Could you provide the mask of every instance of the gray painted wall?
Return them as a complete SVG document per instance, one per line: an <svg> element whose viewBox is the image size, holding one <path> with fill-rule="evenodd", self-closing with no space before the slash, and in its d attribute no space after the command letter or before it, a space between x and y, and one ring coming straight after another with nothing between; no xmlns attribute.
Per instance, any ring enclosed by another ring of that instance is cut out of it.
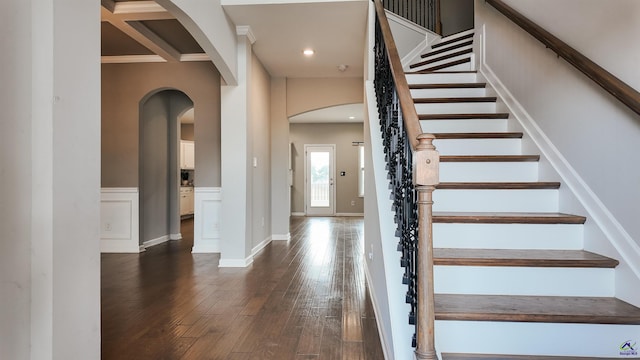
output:
<svg viewBox="0 0 640 360"><path fill-rule="evenodd" d="M179 233L179 190L178 135L177 131L178 123L178 116L193 105L189 98L181 92L169 90L160 92L151 96L141 107L140 122L140 210L141 214L140 229L140 243L166 236Z"/></svg>
<svg viewBox="0 0 640 360"><path fill-rule="evenodd" d="M194 102L194 135L196 147L196 166L198 170L195 181L196 186L205 187L217 187L221 184L220 175L220 75L210 62L186 62L182 63L112 64L102 64L102 187L138 187L138 173L139 127L140 101L154 91L165 89L176 89L185 93Z"/></svg>
<svg viewBox="0 0 640 360"><path fill-rule="evenodd" d="M473 28L474 26L474 0L441 0L441 7L442 35L445 36Z"/></svg>
<svg viewBox="0 0 640 360"><path fill-rule="evenodd" d="M294 179L292 191L292 212L304 212L304 144L336 144L336 176L335 180L336 198L336 213L355 213L360 214L364 213L364 199L358 196L358 147L352 145L352 141L363 141L363 123L323 124L309 124L295 123L290 125L290 138L293 145L293 169ZM340 171L346 171L346 176L340 176ZM355 201L355 205L351 206L351 201Z"/></svg>

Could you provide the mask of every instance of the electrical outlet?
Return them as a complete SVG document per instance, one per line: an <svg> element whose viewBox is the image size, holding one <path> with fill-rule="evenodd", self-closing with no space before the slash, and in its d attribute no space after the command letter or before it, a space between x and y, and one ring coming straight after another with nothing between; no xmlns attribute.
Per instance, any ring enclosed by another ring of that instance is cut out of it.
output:
<svg viewBox="0 0 640 360"><path fill-rule="evenodd" d="M371 260L373 260L373 244L371 244L370 247L370 252L368 254L368 258Z"/></svg>
<svg viewBox="0 0 640 360"><path fill-rule="evenodd" d="M356 201L354 200L351 201L351 206L355 206L356 205Z"/></svg>
<svg viewBox="0 0 640 360"><path fill-rule="evenodd" d="M112 224L110 222L106 222L105 225L105 231L112 231Z"/></svg>

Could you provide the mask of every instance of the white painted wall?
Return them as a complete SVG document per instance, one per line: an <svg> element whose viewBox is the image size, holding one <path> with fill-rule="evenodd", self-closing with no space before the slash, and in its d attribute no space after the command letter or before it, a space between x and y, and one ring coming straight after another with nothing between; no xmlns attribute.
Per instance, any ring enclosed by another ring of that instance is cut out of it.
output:
<svg viewBox="0 0 640 360"><path fill-rule="evenodd" d="M286 78L271 78L271 120L270 124L271 142L271 194L272 238L275 240L288 240L290 237L289 225L291 209L291 202L290 197L291 189L289 177L290 160L289 125L286 109L287 87Z"/></svg>
<svg viewBox="0 0 640 360"><path fill-rule="evenodd" d="M640 209L640 167L636 166L640 147L640 118L587 78L482 1L476 1L475 23L479 33L477 50L482 52L480 71L511 98L514 111L550 163L555 165L563 181L560 202L561 211L585 214L589 219L586 225L585 248L615 257L623 262L616 272L616 295L637 305L640 301L639 279L640 275L640 223L636 220ZM640 72L636 69L640 55L640 46L635 38L640 31L640 2L627 0L610 3L570 0L529 2L509 0L509 4L634 87L640 88ZM544 177L557 178L553 171L543 171ZM548 162L542 162L543 169L548 168Z"/></svg>
<svg viewBox="0 0 640 360"><path fill-rule="evenodd" d="M5 87L0 102L4 113L0 135L0 179L1 183L0 230L3 235L0 248L0 359L100 359L99 201L100 127L100 50L99 3L73 0L63 2L8 0L0 3L0 29L4 35L0 43L1 57L0 80Z"/></svg>

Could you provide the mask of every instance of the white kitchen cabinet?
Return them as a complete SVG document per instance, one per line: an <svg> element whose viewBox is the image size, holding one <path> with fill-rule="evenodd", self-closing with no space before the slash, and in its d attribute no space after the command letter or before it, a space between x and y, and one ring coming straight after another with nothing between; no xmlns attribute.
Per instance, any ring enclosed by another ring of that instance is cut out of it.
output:
<svg viewBox="0 0 640 360"><path fill-rule="evenodd" d="M194 192L193 187L180 187L180 216L194 214Z"/></svg>
<svg viewBox="0 0 640 360"><path fill-rule="evenodd" d="M193 170L195 166L195 147L193 141L181 140L180 143L180 168L183 169Z"/></svg>

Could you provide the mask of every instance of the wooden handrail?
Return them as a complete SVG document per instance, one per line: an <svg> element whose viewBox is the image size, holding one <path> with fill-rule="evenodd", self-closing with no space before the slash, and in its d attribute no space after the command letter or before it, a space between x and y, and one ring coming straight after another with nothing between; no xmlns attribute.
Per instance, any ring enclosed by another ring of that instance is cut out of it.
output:
<svg viewBox="0 0 640 360"><path fill-rule="evenodd" d="M568 62L611 94L637 114L640 114L640 92L631 87L592 61L588 58L559 39L500 0L485 0L485 2L491 5L508 18Z"/></svg>
<svg viewBox="0 0 640 360"><path fill-rule="evenodd" d="M374 0L376 11L386 47L390 65L403 116L404 125L411 145L412 150L415 150L418 144L418 137L422 132L418 116L413 101L400 59L396 45L393 38L383 5L380 0Z"/></svg>

